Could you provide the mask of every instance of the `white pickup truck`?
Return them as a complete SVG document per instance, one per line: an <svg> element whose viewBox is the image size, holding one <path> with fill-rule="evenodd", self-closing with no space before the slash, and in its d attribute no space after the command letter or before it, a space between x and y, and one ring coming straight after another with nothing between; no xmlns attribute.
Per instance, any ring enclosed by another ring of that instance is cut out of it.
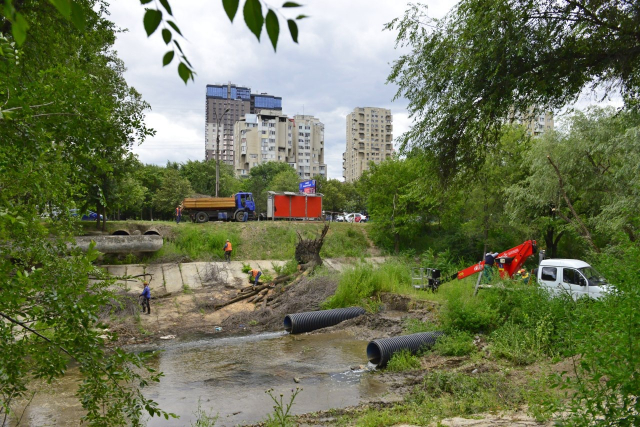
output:
<svg viewBox="0 0 640 427"><path fill-rule="evenodd" d="M611 285L607 283L605 278L586 262L580 260L568 259L545 259L541 261L537 271L537 280L540 286L546 288L552 293L568 293L575 299L585 296L595 299L601 298L611 289Z"/></svg>

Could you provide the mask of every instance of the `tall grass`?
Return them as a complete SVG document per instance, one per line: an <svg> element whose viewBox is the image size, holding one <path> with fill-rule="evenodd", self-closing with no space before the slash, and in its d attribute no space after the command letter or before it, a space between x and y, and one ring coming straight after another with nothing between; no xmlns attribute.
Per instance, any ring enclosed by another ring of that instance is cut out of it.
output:
<svg viewBox="0 0 640 427"><path fill-rule="evenodd" d="M377 300L376 296L382 292L406 293L411 290L409 270L405 264L397 261L389 261L377 267L367 263L360 263L342 273L336 292L323 304L323 308L336 308L363 305L375 310Z"/></svg>
<svg viewBox="0 0 640 427"><path fill-rule="evenodd" d="M178 251L185 254L193 260L200 259L204 260L221 259L224 257L223 247L227 239L231 241L235 251L242 245L238 233L232 230L225 230L208 227L201 227L197 225L186 224L186 226L180 229L181 232L177 234L173 242Z"/></svg>

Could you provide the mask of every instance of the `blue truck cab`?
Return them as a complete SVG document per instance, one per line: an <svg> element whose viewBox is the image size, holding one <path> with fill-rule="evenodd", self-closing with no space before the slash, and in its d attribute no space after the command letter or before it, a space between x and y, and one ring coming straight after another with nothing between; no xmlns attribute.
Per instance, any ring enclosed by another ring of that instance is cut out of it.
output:
<svg viewBox="0 0 640 427"><path fill-rule="evenodd" d="M248 210L251 215L255 211L255 203L253 198L252 193L244 192L240 192L235 195L236 207L239 210Z"/></svg>

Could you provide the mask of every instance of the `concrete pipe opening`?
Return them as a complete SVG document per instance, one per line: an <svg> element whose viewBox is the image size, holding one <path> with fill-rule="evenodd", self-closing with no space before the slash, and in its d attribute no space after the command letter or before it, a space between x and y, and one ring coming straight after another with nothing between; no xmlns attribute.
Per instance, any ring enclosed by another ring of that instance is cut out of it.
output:
<svg viewBox="0 0 640 427"><path fill-rule="evenodd" d="M127 230L121 229L113 232L112 235L117 236L129 236L130 234L131 233Z"/></svg>
<svg viewBox="0 0 640 427"><path fill-rule="evenodd" d="M156 235L160 236L161 234L154 228L153 228L146 230L144 233L144 235Z"/></svg>

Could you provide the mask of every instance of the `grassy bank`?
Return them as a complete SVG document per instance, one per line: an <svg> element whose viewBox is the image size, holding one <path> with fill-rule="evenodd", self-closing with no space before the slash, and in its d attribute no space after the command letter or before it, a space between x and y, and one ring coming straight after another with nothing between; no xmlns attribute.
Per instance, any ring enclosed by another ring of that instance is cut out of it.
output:
<svg viewBox="0 0 640 427"><path fill-rule="evenodd" d="M114 257L110 261L118 263L139 262L208 261L219 260L223 258L222 248L226 239L230 239L234 248L232 260L287 260L293 258L299 234L304 238L318 238L325 223L317 223L253 221L244 223L226 222L212 222L201 224L185 223L177 224L167 221L113 221L107 223L106 231L110 233L119 229L146 231L151 228L158 230L164 237L164 244L161 250L153 254L145 255L140 259L133 257ZM366 224L332 223L325 239L321 254L323 258L352 257L369 257L373 250L365 234ZM83 230L87 233L95 230L95 223L81 223Z"/></svg>

